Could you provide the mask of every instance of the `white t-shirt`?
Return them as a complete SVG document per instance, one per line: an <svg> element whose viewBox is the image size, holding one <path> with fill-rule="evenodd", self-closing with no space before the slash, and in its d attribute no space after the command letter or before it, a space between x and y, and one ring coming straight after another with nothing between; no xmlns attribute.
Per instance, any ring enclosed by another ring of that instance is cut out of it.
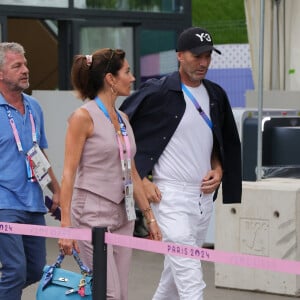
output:
<svg viewBox="0 0 300 300"><path fill-rule="evenodd" d="M184 96L186 103L186 110L176 130L161 156L155 165L153 171L153 176L155 180L166 180L196 184L200 183L204 177L211 168L211 156L213 145L213 138L212 131L186 94ZM202 83L201 85L195 88L189 87L188 88L200 105L202 109L210 119L209 97L205 87Z"/></svg>

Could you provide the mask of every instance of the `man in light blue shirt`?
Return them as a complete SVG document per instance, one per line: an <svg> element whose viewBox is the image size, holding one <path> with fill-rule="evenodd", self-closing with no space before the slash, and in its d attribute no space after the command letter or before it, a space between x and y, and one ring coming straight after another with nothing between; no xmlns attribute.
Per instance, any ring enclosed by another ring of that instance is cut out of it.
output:
<svg viewBox="0 0 300 300"><path fill-rule="evenodd" d="M45 225L44 215L47 211L45 207L41 182L37 179L35 166L32 158L26 153L34 147L39 148L46 157L43 149L48 147L47 140L45 135L43 113L41 107L35 99L22 92L29 87L29 72L25 55L24 49L19 43L0 43L0 153L0 222L5 222L41 225ZM0 299L11 300L21 300L22 290L27 286L41 279L43 268L46 262L46 253L45 238L21 235L0 234L0 273ZM59 185L50 166L47 176L52 181L47 185L53 193L53 211L59 203Z"/></svg>

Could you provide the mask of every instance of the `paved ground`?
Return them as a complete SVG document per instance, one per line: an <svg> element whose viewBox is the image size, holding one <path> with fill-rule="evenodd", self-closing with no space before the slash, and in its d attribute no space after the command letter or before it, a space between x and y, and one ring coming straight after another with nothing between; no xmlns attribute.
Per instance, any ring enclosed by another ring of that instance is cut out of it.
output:
<svg viewBox="0 0 300 300"><path fill-rule="evenodd" d="M159 279L162 268L163 260L163 255L136 250L134 249L132 265L132 270L130 274L129 285L129 300L151 300ZM207 285L205 292L205 300L290 300L297 299L294 297L284 296L246 291L235 290L223 288L216 288L214 284L214 264L209 262L203 262L204 274ZM58 251L56 240L50 238L47 245L48 253L48 262L52 263L55 261ZM36 285L33 285L25 290L23 294L22 300L35 300ZM76 270L76 265L71 257L66 257L63 263L63 268Z"/></svg>

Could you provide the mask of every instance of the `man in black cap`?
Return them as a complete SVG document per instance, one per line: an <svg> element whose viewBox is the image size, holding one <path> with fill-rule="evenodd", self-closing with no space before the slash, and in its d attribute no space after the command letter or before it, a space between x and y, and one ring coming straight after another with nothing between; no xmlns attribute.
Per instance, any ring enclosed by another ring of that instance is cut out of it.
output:
<svg viewBox="0 0 300 300"><path fill-rule="evenodd" d="M164 242L201 247L204 242L218 188L222 181L223 203L241 203L241 148L237 129L226 93L219 85L205 79L211 60L212 51L222 54L213 45L211 34L202 28L192 27L182 32L178 39L176 52L179 64L179 70L160 79L152 79L143 84L140 89L127 98L120 108L128 115L135 134L137 148L136 165L144 184L145 191L163 235ZM205 286L200 260L189 258L193 253L182 247L183 257L172 255L172 250L165 256L164 269L153 299L157 300L170 299L202 300Z"/></svg>

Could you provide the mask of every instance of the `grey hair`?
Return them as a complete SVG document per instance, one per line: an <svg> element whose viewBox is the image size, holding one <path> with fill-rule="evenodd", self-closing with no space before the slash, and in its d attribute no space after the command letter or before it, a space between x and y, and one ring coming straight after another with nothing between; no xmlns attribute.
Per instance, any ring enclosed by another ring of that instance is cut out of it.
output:
<svg viewBox="0 0 300 300"><path fill-rule="evenodd" d="M2 68L5 62L5 56L7 52L13 52L19 54L23 54L24 56L25 52L24 48L21 44L14 42L3 42L1 43L0 44L0 69Z"/></svg>

